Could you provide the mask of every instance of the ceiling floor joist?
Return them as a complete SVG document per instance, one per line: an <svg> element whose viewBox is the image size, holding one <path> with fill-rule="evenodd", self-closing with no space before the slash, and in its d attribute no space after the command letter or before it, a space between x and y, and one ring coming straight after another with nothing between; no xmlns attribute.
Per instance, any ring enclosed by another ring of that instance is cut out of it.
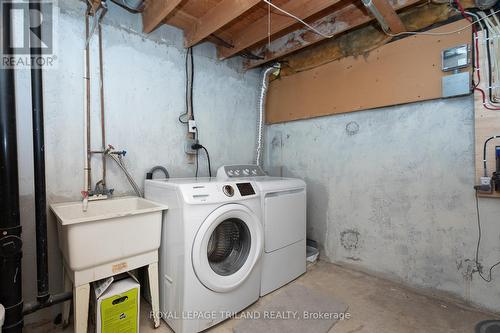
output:
<svg viewBox="0 0 500 333"><path fill-rule="evenodd" d="M258 4L261 0L223 0L219 3L203 16L199 19L197 24L190 29L186 31L185 46L190 47L198 43L230 22L235 19L254 6Z"/></svg>
<svg viewBox="0 0 500 333"><path fill-rule="evenodd" d="M389 27L392 33L398 33L406 31L406 28L396 12L389 2L388 0L371 0L373 4L385 21Z"/></svg>
<svg viewBox="0 0 500 333"><path fill-rule="evenodd" d="M268 19L267 15L256 21L238 34L233 36L232 41L233 48L218 47L218 53L219 58L224 59L236 54L243 50L256 44L266 39L269 33L274 35L284 30L297 23L297 21L284 14L271 15L271 28L268 32ZM340 0L305 0L301 1L291 0L280 6L284 10L302 19L305 19L322 11L331 6L335 5ZM273 14L276 11L272 10Z"/></svg>
<svg viewBox="0 0 500 333"><path fill-rule="evenodd" d="M250 60L246 63L248 68L253 68L282 57L286 55L326 39L325 37L313 32L307 28L302 28L274 40L268 45L264 45L248 50L253 54L261 57L263 59L255 60ZM325 34L330 35L335 35L352 29L358 27L371 21L373 18L360 3L351 3L332 13L313 22L312 25ZM392 6L393 10L399 10L419 3L422 0L396 0Z"/></svg>
<svg viewBox="0 0 500 333"><path fill-rule="evenodd" d="M168 17L183 0L150 0L146 2L143 14L143 30L145 33L149 33L156 29L160 23Z"/></svg>

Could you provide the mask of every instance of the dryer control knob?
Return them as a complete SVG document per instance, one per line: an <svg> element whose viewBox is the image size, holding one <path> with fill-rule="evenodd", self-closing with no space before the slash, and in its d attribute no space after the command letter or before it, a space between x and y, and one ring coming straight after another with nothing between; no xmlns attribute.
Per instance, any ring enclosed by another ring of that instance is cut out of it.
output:
<svg viewBox="0 0 500 333"><path fill-rule="evenodd" d="M231 197L234 195L234 190L232 186L230 185L224 185L223 187L223 191L226 196Z"/></svg>

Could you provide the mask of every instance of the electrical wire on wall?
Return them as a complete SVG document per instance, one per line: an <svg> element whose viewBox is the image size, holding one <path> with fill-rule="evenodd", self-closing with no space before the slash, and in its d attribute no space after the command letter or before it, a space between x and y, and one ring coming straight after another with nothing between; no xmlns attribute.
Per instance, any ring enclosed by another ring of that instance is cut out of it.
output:
<svg viewBox="0 0 500 333"><path fill-rule="evenodd" d="M191 47L187 49L185 59L185 112L179 115L178 120L183 124L188 125L188 120L194 120L193 103L193 98L194 66L193 48Z"/></svg>
<svg viewBox="0 0 500 333"><path fill-rule="evenodd" d="M189 128L189 120L195 120L194 108L193 103L194 82L194 78L195 70L194 63L193 48L191 47L187 49L185 59L185 75L186 79L185 92L185 112L179 115L178 119L180 123L185 124ZM208 173L210 178L212 176L211 169L210 155L209 154L208 149L199 143L199 129L197 125L194 128L194 144L192 144L191 148L196 151L195 156L196 160L195 173L195 177L198 177L199 169L199 150L202 149L204 150L207 157L208 169Z"/></svg>
<svg viewBox="0 0 500 333"><path fill-rule="evenodd" d="M468 12L465 11L459 0L453 0L463 17L471 23L473 38L473 72L473 91L479 91L482 97L482 103L485 108L489 110L500 110L494 105L488 104L486 100L486 94L479 86L481 79L479 45L479 38L477 28L474 24L478 24L481 30L485 31L486 38L483 40L488 50L489 46L489 42L488 17L495 16L498 11L491 11L491 15L483 15L479 14L481 18L474 13ZM478 195L478 191L476 188L475 197L476 211L477 217L478 239L475 254L475 263L477 271L482 280L488 283L492 281L493 277L492 275L495 268L500 265L500 260L488 268L488 276L483 276L483 267L479 260L479 254L482 235L481 220ZM487 177L486 152L487 142L497 137L490 137L484 144L483 158L484 162L484 173ZM489 72L487 77L491 78L489 51L487 51L488 55L487 59ZM481 21L485 22L486 27L482 25ZM475 82L474 76L477 76L477 82Z"/></svg>
<svg viewBox="0 0 500 333"><path fill-rule="evenodd" d="M483 274L483 267L479 261L479 255L480 247L482 236L481 219L480 214L478 194L478 191L476 190L475 200L476 204L477 221L478 233L478 238L475 255L475 262L477 270L479 275L485 282L489 283L492 281L493 277L493 271L496 267L500 265L500 261L497 262L491 266L488 270L488 275L486 278Z"/></svg>
<svg viewBox="0 0 500 333"><path fill-rule="evenodd" d="M196 150L196 164L195 175L196 179L198 177L199 165L199 150L202 149L204 150L207 157L208 171L209 178L210 177L212 177L210 156L208 151L207 148L200 144L199 145L198 139L196 141L198 143L193 144L192 148ZM196 137L197 139L199 134L199 131L197 127L196 130Z"/></svg>
<svg viewBox="0 0 500 333"><path fill-rule="evenodd" d="M487 100L485 91L481 88L479 86L481 82L480 56L479 49L479 38L477 29L476 24L480 24L480 27L483 27L480 22L487 19L491 16L495 16L500 10L494 11L490 15L486 15L479 19L475 14L467 13L464 9L459 0L453 0L462 15L466 20L470 22L470 26L472 27L473 39L474 39L473 46L473 88L474 91L478 91L481 95L483 107L489 110L496 111L500 110L500 107L495 106L490 104ZM485 44L489 44L489 40L485 40ZM474 75L478 78L476 83ZM476 20L471 19L475 16Z"/></svg>
<svg viewBox="0 0 500 333"><path fill-rule="evenodd" d="M485 31L486 37L484 38L484 42L486 49L487 80L488 84L487 88L488 94L488 102L495 106L500 106L499 86L500 80L500 71L498 59L500 56L500 45L499 41L500 35L500 21L495 14L492 19L487 17L484 12L478 12L477 14L485 19L484 22L485 26L481 28ZM492 87L494 83L496 86ZM493 57L491 56L493 52Z"/></svg>

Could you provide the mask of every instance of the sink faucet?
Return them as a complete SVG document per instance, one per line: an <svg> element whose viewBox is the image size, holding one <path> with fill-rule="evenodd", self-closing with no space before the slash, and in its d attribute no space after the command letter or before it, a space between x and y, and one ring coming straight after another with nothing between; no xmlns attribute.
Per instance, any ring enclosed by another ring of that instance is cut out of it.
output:
<svg viewBox="0 0 500 333"><path fill-rule="evenodd" d="M81 191L82 197L83 198L82 205L82 211L85 212L87 211L88 207L88 201L89 195L88 191Z"/></svg>
<svg viewBox="0 0 500 333"><path fill-rule="evenodd" d="M101 180L96 183L93 193L89 193L90 199L91 200L93 200L93 197L97 196L98 197L103 197L104 199L112 196L114 191L114 189L108 189L104 184L103 180Z"/></svg>

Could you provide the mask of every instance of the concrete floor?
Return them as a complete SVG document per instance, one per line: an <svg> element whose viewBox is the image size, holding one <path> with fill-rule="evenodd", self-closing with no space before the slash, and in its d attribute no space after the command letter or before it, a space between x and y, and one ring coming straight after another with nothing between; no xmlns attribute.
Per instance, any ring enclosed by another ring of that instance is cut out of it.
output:
<svg viewBox="0 0 500 333"><path fill-rule="evenodd" d="M474 332L474 327L477 322L489 319L500 319L500 317L466 307L461 304L437 299L417 293L402 286L388 281L332 264L321 261L309 267L307 273L292 283L300 284L324 290L335 295L338 299L348 304L351 318L347 320L339 321L330 329L330 333L380 332L389 333L420 332L425 333L468 332ZM142 302L141 332L150 332L161 333L172 332L163 321L160 328L154 330L151 323L148 319L149 305ZM27 326L25 332L54 332L69 333L73 331L70 327L64 330L49 323ZM239 319L233 319L222 323L206 332L223 333L232 332ZM262 298L247 310L251 311L261 304L268 303L275 295L284 289L280 289Z"/></svg>

